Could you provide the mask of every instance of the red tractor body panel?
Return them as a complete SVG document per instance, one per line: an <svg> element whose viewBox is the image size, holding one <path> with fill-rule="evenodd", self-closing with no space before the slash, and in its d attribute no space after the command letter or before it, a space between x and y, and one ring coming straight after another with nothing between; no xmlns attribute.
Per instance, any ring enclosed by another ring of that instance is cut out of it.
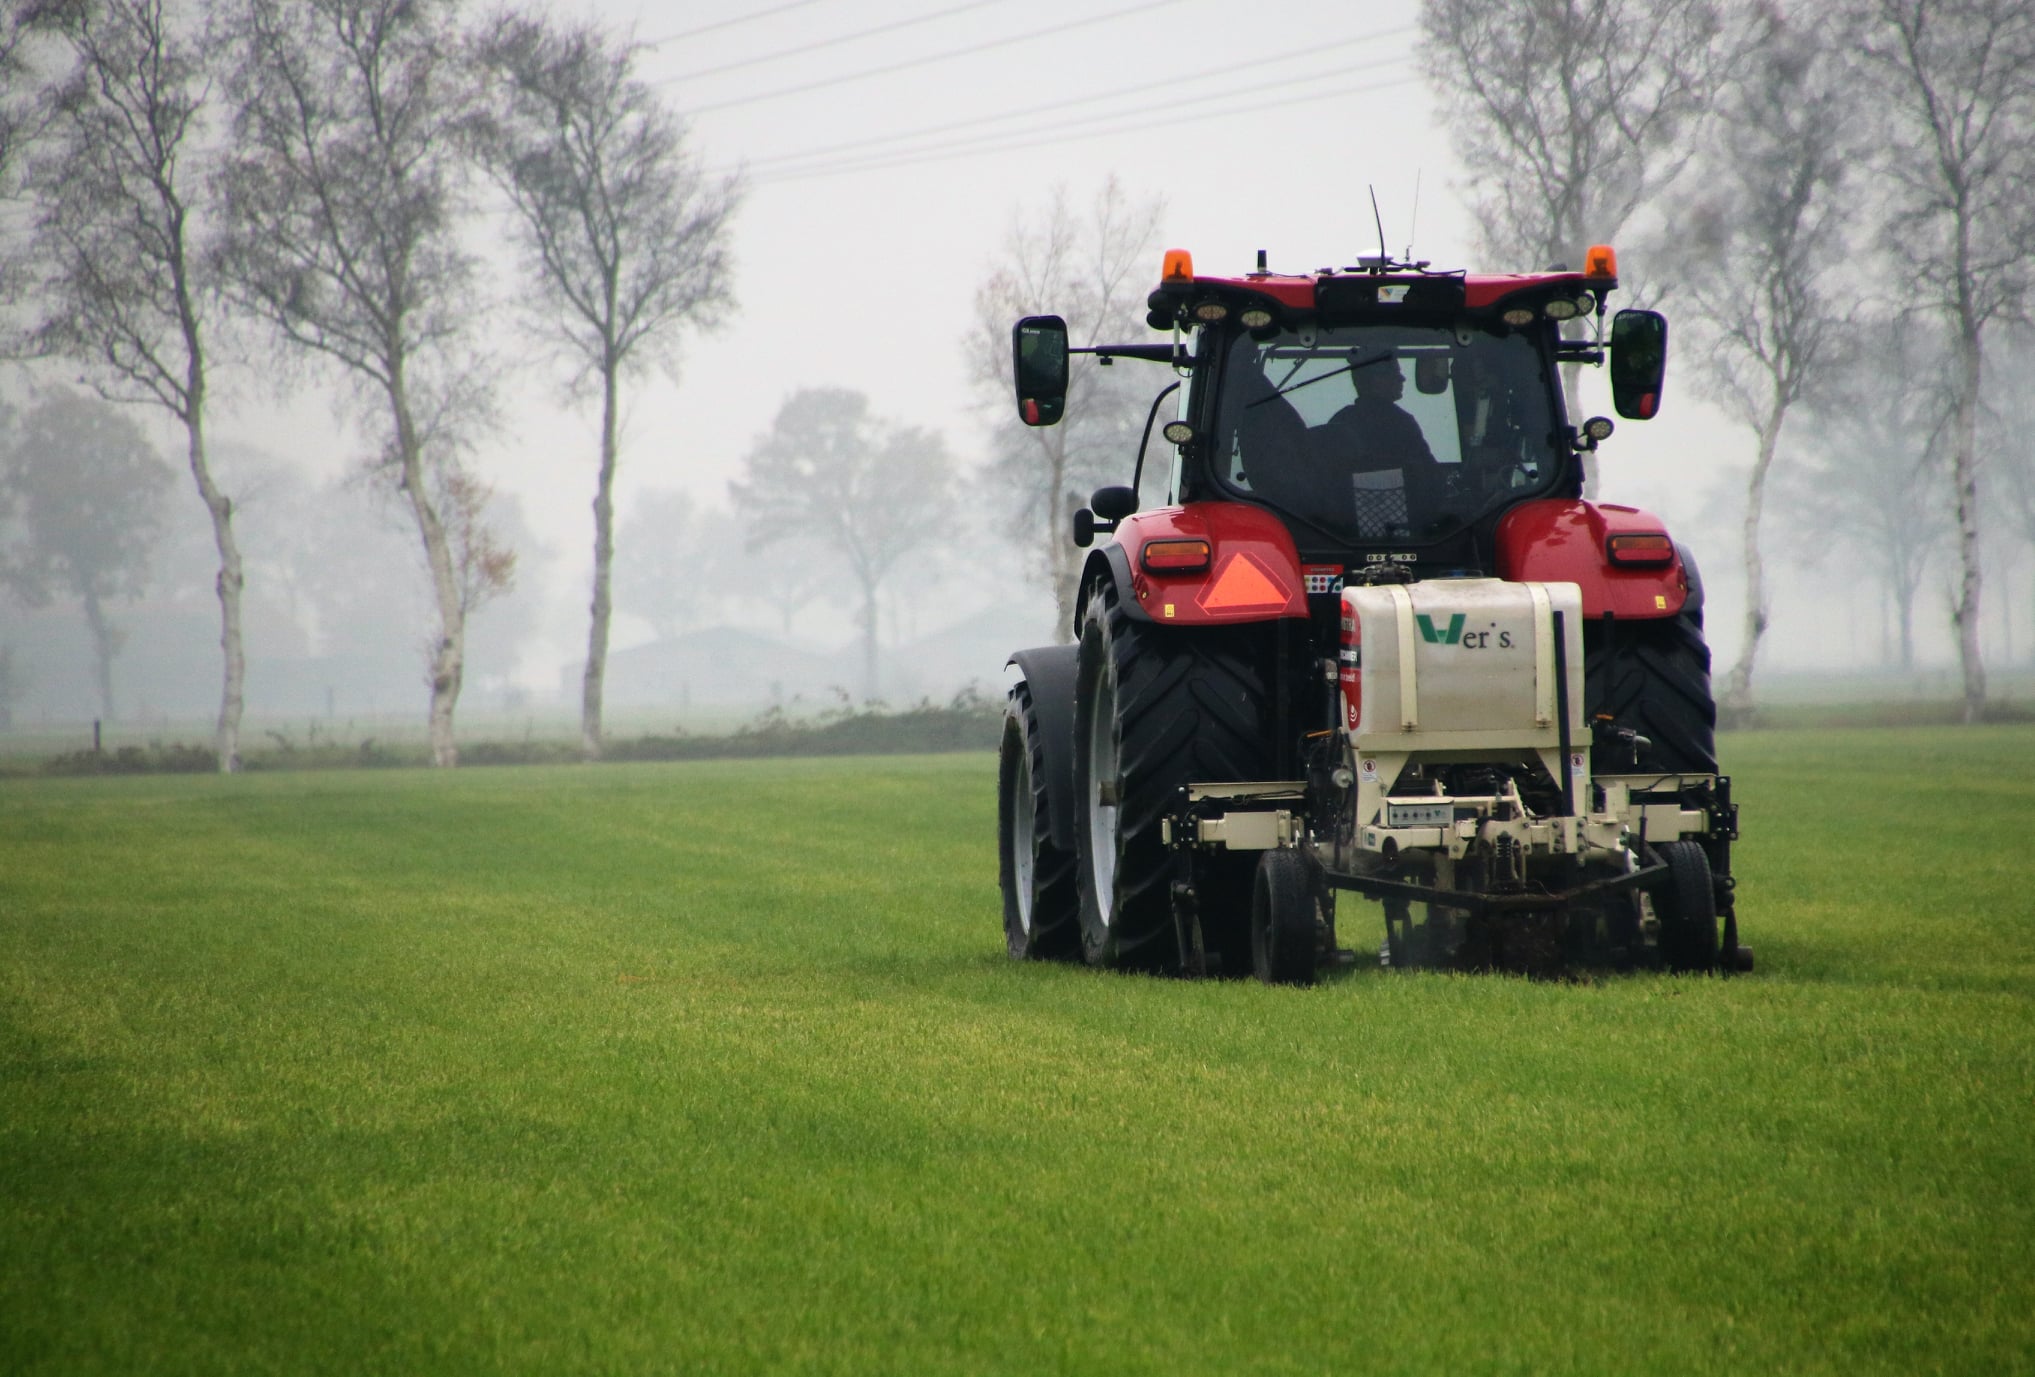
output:
<svg viewBox="0 0 2035 1377"><path fill-rule="evenodd" d="M1664 564L1626 565L1612 562L1608 543L1613 535L1667 535L1666 525L1657 516L1632 507L1553 498L1525 502L1509 511L1500 521L1496 533L1498 576L1509 581L1575 582L1581 589L1584 615L1596 619L1608 611L1620 619L1655 619L1679 615L1688 597L1687 576L1678 552Z"/></svg>
<svg viewBox="0 0 2035 1377"><path fill-rule="evenodd" d="M1300 564L1292 536L1278 516L1255 506L1231 502L1202 502L1142 511L1124 519L1115 534L1131 569L1131 594L1140 610L1156 622L1185 625L1235 624L1309 615ZM1148 568L1142 554L1148 542L1198 540L1209 544L1207 567L1185 572Z"/></svg>
<svg viewBox="0 0 2035 1377"><path fill-rule="evenodd" d="M1464 307L1475 310L1487 309L1518 292L1567 286L1579 290L1603 291L1615 286L1616 278L1593 278L1577 272L1522 274L1448 275L1462 283ZM1222 292L1253 293L1268 297L1290 310L1311 311L1317 307L1317 285L1325 279L1312 275L1261 274L1242 277L1197 276L1190 280L1176 279L1163 287L1206 288ZM1367 280L1388 286L1446 279L1442 277L1400 274L1381 275Z"/></svg>

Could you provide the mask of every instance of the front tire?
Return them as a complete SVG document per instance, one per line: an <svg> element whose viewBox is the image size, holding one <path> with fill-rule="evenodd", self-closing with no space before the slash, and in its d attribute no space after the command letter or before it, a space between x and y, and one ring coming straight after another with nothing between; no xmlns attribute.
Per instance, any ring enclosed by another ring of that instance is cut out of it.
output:
<svg viewBox="0 0 2035 1377"><path fill-rule="evenodd" d="M1659 946L1662 958L1668 970L1680 973L1708 972L1717 969L1719 954L1718 916L1710 864L1702 847L1693 842L1679 841L1662 845L1658 850L1669 869L1668 882L1653 895L1660 926Z"/></svg>
<svg viewBox="0 0 2035 1377"><path fill-rule="evenodd" d="M1184 784L1268 779L1272 757L1269 697L1259 667L1269 662L1257 627L1170 628L1134 620L1120 607L1113 583L1102 581L1086 603L1077 664L1075 718L1076 869L1083 954L1091 964L1141 970L1175 970L1180 961L1170 890L1172 860L1160 829ZM1247 907L1253 856L1216 851L1199 864L1200 910L1206 939L1232 973L1244 968L1248 939Z"/></svg>
<svg viewBox="0 0 2035 1377"><path fill-rule="evenodd" d="M1004 924L1008 953L1013 960L1070 958L1079 948L1078 904L1073 855L1051 839L1040 726L1028 685L1021 682L1010 693L1000 754L999 785L999 855Z"/></svg>
<svg viewBox="0 0 2035 1377"><path fill-rule="evenodd" d="M1291 850L1264 851L1255 872L1251 916L1253 969L1257 979L1266 984L1312 986L1316 981L1319 941L1314 878L1306 859Z"/></svg>

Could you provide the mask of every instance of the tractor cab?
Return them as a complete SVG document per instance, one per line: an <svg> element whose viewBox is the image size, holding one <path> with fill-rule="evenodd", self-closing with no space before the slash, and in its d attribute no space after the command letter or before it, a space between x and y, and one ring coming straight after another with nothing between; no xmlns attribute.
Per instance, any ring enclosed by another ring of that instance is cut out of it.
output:
<svg viewBox="0 0 2035 1377"><path fill-rule="evenodd" d="M1602 247L1591 249L1585 271L1477 277L1379 257L1352 269L1297 276L1260 272L1239 278L1197 277L1185 251L1168 251L1161 285L1149 298L1148 324L1174 333L1172 345L1125 344L1070 350L1058 317L1027 317L1014 330L1020 415L1029 425L1055 424L1063 410L1068 353L1169 362L1183 375L1179 416L1163 433L1176 447L1170 503L1244 502L1275 513L1291 533L1299 556L1312 563L1404 562L1428 571L1496 571L1494 532L1500 516L1525 501L1581 495L1581 457L1612 432L1608 418L1571 425L1561 385L1561 365L1604 362L1606 299L1616 285L1615 255ZM1652 311L1620 311L1612 329L1613 384L1620 415L1643 420L1658 410L1666 323ZM1079 542L1128 512L1098 509L1077 519Z"/></svg>

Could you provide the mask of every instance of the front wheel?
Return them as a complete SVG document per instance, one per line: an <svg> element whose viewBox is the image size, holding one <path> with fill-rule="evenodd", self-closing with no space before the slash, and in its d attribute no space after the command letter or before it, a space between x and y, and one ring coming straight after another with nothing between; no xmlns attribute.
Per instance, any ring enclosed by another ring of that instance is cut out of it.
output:
<svg viewBox="0 0 2035 1377"><path fill-rule="evenodd" d="M1291 850L1263 851L1255 873L1251 915L1251 939L1254 973L1262 983L1303 986L1315 984L1320 936L1313 872L1304 858Z"/></svg>
<svg viewBox="0 0 2035 1377"><path fill-rule="evenodd" d="M1659 951L1668 970L1685 973L1705 972L1717 969L1719 953L1718 918L1711 868L1703 848L1694 842L1680 841L1662 845L1659 850L1669 870L1667 883L1653 895L1660 926Z"/></svg>

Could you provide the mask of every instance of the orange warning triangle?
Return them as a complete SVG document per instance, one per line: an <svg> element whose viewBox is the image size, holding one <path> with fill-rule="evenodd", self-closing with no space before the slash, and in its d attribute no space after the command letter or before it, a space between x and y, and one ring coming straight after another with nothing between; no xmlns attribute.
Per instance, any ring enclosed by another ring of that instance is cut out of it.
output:
<svg viewBox="0 0 2035 1377"><path fill-rule="evenodd" d="M1291 596L1258 560L1248 553L1238 552L1227 559L1214 579L1197 599L1198 605L1208 612L1238 612L1285 607Z"/></svg>

